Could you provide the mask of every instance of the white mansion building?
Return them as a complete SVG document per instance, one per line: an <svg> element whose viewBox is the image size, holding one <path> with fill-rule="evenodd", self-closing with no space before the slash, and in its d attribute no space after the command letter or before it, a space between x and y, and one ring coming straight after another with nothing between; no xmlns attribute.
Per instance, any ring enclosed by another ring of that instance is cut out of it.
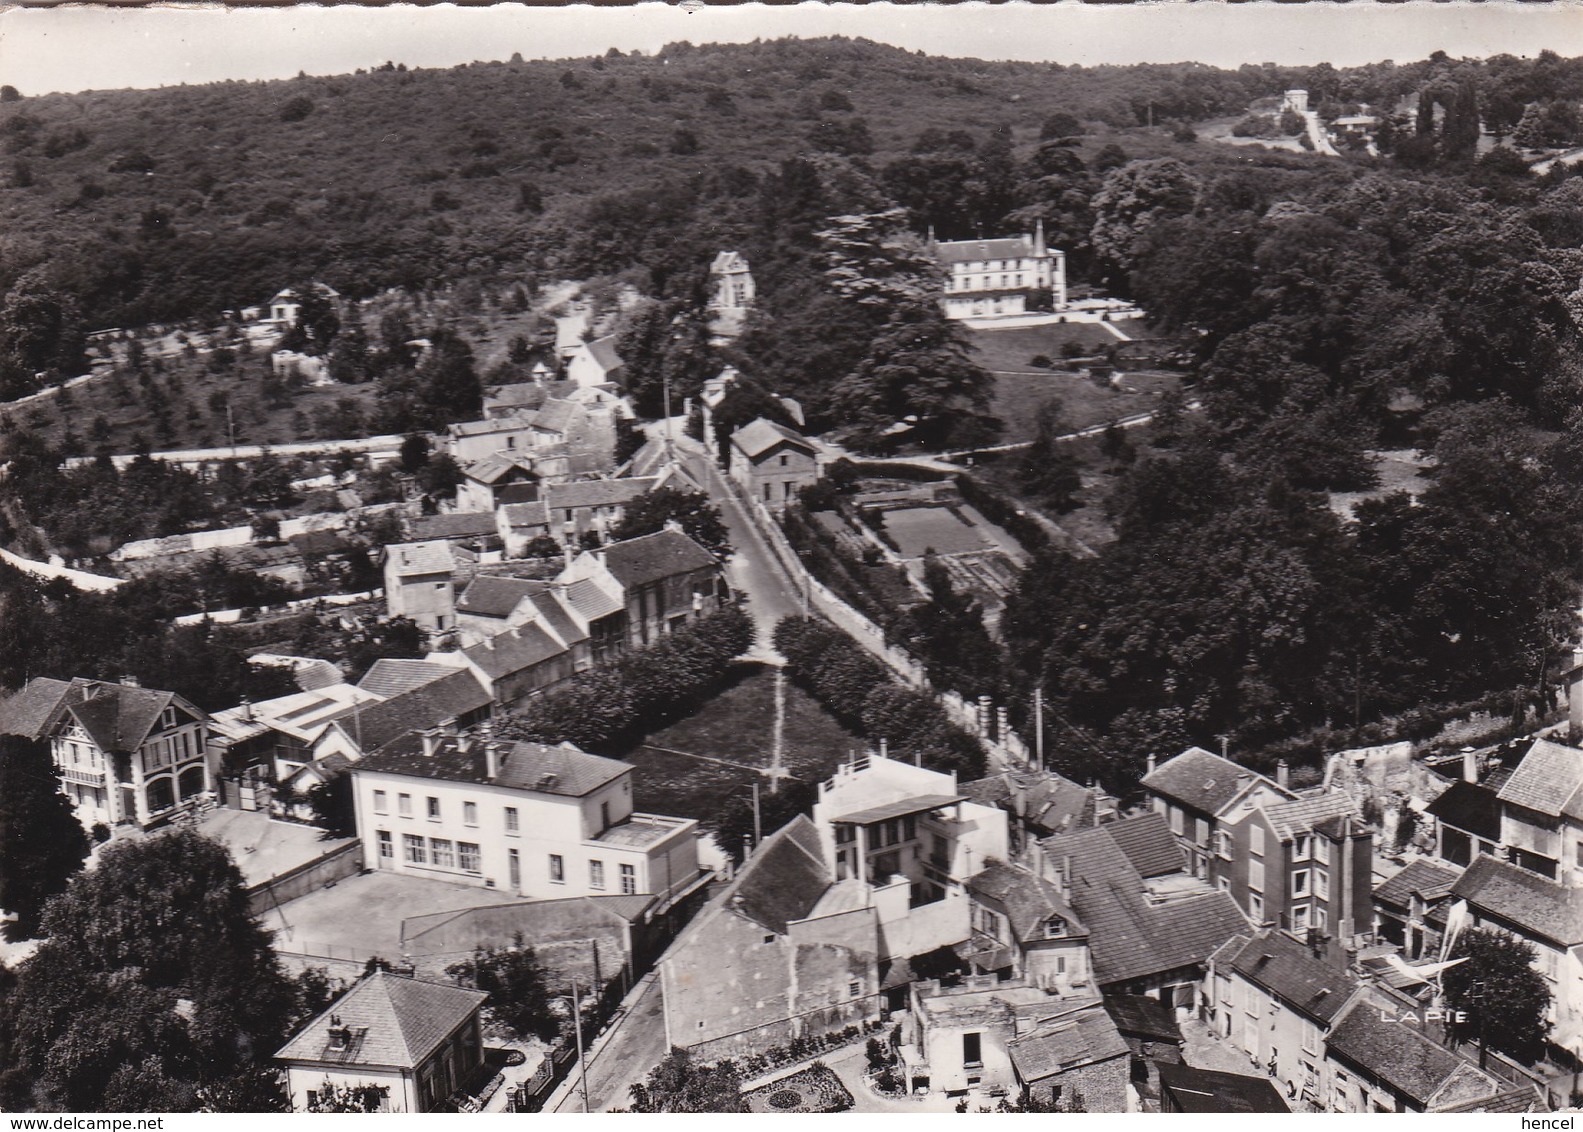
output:
<svg viewBox="0 0 1583 1132"><path fill-rule="evenodd" d="M1058 312L1068 306L1064 252L1047 247L1041 220L1032 234L996 239L941 242L930 239L930 248L947 273L944 300L945 316L953 319L1025 313L1030 293L1050 292L1052 308Z"/></svg>

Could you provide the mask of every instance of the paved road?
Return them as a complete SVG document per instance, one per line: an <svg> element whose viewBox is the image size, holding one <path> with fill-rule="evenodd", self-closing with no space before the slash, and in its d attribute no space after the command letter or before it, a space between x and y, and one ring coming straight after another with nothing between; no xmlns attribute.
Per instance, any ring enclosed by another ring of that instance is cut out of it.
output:
<svg viewBox="0 0 1583 1132"><path fill-rule="evenodd" d="M647 984L615 1028L607 1032L592 1050L588 1068L588 1111L599 1112L626 1107L631 1103L630 1086L645 1081L650 1070L661 1062L668 1051L664 1026L662 985L656 973L646 979ZM548 1112L582 1112L583 1094L575 1068L569 1076L560 1102Z"/></svg>
<svg viewBox="0 0 1583 1132"><path fill-rule="evenodd" d="M774 626L782 617L800 615L804 607L803 597L795 583L789 578L735 496L727 489L715 464L694 441L678 439L677 446L687 470L708 487L712 498L719 506L735 552L726 567L727 579L736 591L748 595L749 608L759 632L759 651L768 659L775 659L771 643Z"/></svg>

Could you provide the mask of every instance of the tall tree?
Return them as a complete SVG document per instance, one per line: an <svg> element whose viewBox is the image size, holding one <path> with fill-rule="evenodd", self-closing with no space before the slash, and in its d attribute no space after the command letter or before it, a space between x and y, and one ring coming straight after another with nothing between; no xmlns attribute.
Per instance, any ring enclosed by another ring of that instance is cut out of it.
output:
<svg viewBox="0 0 1583 1132"><path fill-rule="evenodd" d="M0 907L17 915L10 933L22 940L36 935L46 900L64 891L88 854L88 841L61 786L60 775L51 758L48 741L0 735Z"/></svg>
<svg viewBox="0 0 1583 1132"><path fill-rule="evenodd" d="M469 960L451 966L448 971L452 976L468 980L478 989L489 993L488 1013L520 1038L536 1036L547 1041L554 1039L560 1030L559 1021L551 1009L551 996L545 972L532 947L526 945L522 933L518 932L511 947L479 947Z"/></svg>
<svg viewBox="0 0 1583 1132"><path fill-rule="evenodd" d="M639 537L659 531L672 521L677 522L685 534L721 558L728 557L732 552L729 536L718 509L704 493L661 487L646 494L626 506L622 519L611 531L612 540L617 541Z"/></svg>
<svg viewBox="0 0 1583 1132"><path fill-rule="evenodd" d="M1453 945L1452 957L1467 960L1445 971L1442 981L1448 1005L1466 1016L1456 1029L1461 1040L1479 1040L1481 1047L1494 1048L1529 1064L1541 1054L1550 1025L1545 1019L1553 996L1547 982L1533 965L1536 955L1533 944L1498 929L1466 928Z"/></svg>

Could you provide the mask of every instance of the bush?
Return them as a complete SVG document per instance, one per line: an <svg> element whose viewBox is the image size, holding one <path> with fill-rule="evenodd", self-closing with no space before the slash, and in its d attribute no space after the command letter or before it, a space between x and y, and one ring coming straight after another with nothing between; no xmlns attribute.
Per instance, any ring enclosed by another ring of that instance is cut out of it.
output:
<svg viewBox="0 0 1583 1132"><path fill-rule="evenodd" d="M1054 368L1052 360L1048 355L1042 354L1038 354L1031 358L1029 364L1031 368L1046 369Z"/></svg>
<svg viewBox="0 0 1583 1132"><path fill-rule="evenodd" d="M298 95L287 101L280 110L279 117L281 121L289 123L303 120L312 114L315 108L313 102L305 96Z"/></svg>

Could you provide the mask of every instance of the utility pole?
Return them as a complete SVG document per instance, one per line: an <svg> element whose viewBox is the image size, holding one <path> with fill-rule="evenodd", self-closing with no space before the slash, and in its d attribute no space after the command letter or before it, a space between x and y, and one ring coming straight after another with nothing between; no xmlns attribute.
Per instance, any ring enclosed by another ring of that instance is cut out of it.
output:
<svg viewBox="0 0 1583 1132"><path fill-rule="evenodd" d="M1041 773L1044 768L1044 727L1042 693L1042 684L1036 685L1034 703L1036 751L1036 764L1038 769Z"/></svg>
<svg viewBox="0 0 1583 1132"><path fill-rule="evenodd" d="M761 840L761 818L759 785L755 780L752 784L754 826L754 847L756 848Z"/></svg>
<svg viewBox="0 0 1583 1132"><path fill-rule="evenodd" d="M572 981L572 1003L574 1015L574 1026L582 1100L582 1110L585 1114L590 1111L589 1106L587 1079L587 1067L584 1056L580 1001L575 977Z"/></svg>

